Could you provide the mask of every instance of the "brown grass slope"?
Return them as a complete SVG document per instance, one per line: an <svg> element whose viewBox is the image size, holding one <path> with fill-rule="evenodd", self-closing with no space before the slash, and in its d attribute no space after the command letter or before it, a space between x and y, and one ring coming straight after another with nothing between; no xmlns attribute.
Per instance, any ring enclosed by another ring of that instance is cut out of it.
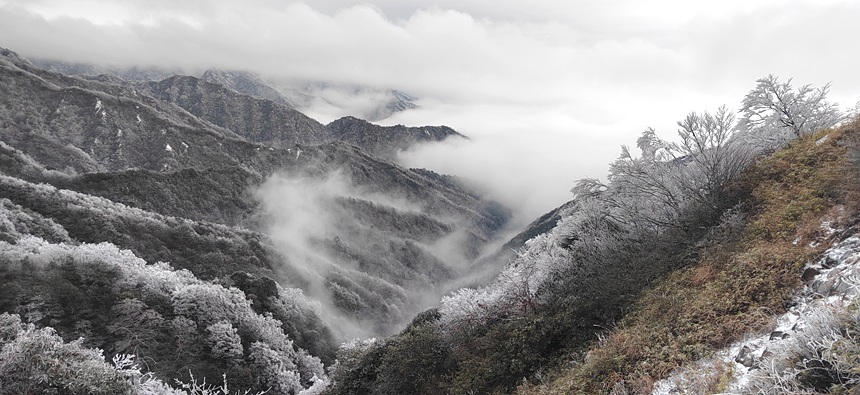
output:
<svg viewBox="0 0 860 395"><path fill-rule="evenodd" d="M716 229L702 249L698 263L673 273L643 295L630 312L583 355L573 355L541 383L525 383L517 389L519 394L553 394L650 393L655 381L666 377L679 366L706 356L740 339L747 333L765 331L773 325L772 317L785 311L790 297L800 284L803 265L825 250L834 238L845 237L845 232L830 235L821 225L826 221L836 229L849 228L857 222L860 209L860 194L856 185L859 171L857 158L860 151L860 119L834 130L824 130L795 142L753 166L738 187L748 190L750 195L745 207ZM725 372L711 372L712 392L719 392L725 383Z"/></svg>

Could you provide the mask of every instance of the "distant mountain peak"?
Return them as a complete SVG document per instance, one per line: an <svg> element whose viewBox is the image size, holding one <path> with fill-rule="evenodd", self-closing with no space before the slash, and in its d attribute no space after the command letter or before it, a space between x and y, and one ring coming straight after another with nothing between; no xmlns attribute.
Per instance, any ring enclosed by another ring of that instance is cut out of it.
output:
<svg viewBox="0 0 860 395"><path fill-rule="evenodd" d="M450 137L467 139L467 137L446 126L432 126L410 127L399 124L392 126L382 126L351 116L346 116L331 122L325 126L338 140L347 142L363 147L379 156L390 159L394 158L398 152L405 150L417 144L428 142L437 142L445 140Z"/></svg>
<svg viewBox="0 0 860 395"><path fill-rule="evenodd" d="M268 84L258 75L254 73L245 71L227 71L216 69L208 69L201 75L200 79L206 81L222 85L238 92L244 94L258 98L265 99L293 108L297 107L297 103L289 98L281 94L279 91ZM302 99L307 100L307 98Z"/></svg>
<svg viewBox="0 0 860 395"><path fill-rule="evenodd" d="M267 79L253 72L245 71L230 71L215 69L208 69L199 77L207 81L223 85L240 93L263 99L267 99L300 110L310 110L317 107L326 107L361 118L373 121L383 120L395 113L417 108L416 97L400 90L331 82L300 79Z"/></svg>
<svg viewBox="0 0 860 395"><path fill-rule="evenodd" d="M50 59L33 59L32 64L40 68L45 70L70 76L76 76L90 78L104 75L114 77L129 82L158 81L174 75L181 74L178 70L167 70L156 67L141 67L135 66L131 67L111 66L100 65L84 63L73 63Z"/></svg>

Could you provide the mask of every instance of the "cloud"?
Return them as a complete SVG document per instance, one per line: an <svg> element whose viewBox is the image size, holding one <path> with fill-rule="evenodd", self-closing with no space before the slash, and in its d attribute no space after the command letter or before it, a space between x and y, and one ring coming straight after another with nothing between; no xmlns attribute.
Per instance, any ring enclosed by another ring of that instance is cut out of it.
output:
<svg viewBox="0 0 860 395"><path fill-rule="evenodd" d="M729 1L705 3L676 0L649 1L613 0L604 2L541 0L528 2L435 0L362 2L342 0L320 0L309 4L271 0L227 1L124 1L121 7L94 1L0 0L0 44L30 57L52 57L71 61L178 68L193 74L211 68L251 70L272 78L295 78L398 89L420 98L422 109L401 114L387 123L446 124L473 138L474 144L451 144L449 153L430 147L406 159L408 163L487 180L500 179L494 190L524 195L514 199L540 201L541 212L563 202L573 179L585 176L602 177L621 144L631 144L648 125L665 135L674 134L674 123L690 111L712 110L724 104L735 108L756 79L770 73L817 85L833 81L832 98L846 104L855 104L860 86L852 66L860 63L853 42L860 32L858 4L851 1ZM481 176L505 167L508 177ZM455 162L471 163L461 168Z"/></svg>
<svg viewBox="0 0 860 395"><path fill-rule="evenodd" d="M266 231L274 242L279 254L285 259L284 266L274 268L282 283L302 288L311 299L320 302L322 317L335 332L335 336L343 340L355 337L367 337L379 334L384 323L391 319L380 312L384 306L364 311L368 318L363 320L337 306L333 289L349 294L349 290L334 288L332 278L339 275L344 276L356 275L345 261L336 259L325 247L325 243L343 232L342 222L351 220L336 210L335 198L342 196L351 196L355 188L338 172L333 172L322 178L313 178L284 174L275 174L259 187L255 194L262 205L262 211L268 221ZM396 300L391 299L384 301L396 306ZM392 284L385 284L389 288L400 289Z"/></svg>
<svg viewBox="0 0 860 395"><path fill-rule="evenodd" d="M431 168L443 173L459 175L473 181L493 198L514 210L514 225L524 225L550 209L569 199L569 189L576 179L592 174L605 174L607 167L605 158L617 156L619 144L625 138L605 128L589 127L591 134L577 134L570 131L586 126L572 116L552 109L523 109L515 105L463 110L435 104L422 106L419 110L396 114L389 122L418 123L443 117L463 130L473 132L468 140L450 139L440 144L428 144L401 154L400 159L407 167ZM486 117L487 113L508 114L503 117Z"/></svg>
<svg viewBox="0 0 860 395"><path fill-rule="evenodd" d="M438 303L443 293L449 291L452 283L461 279L460 274L468 271L473 256L474 240L468 231L470 226L424 208L420 200L410 200L387 191L371 191L365 186L355 184L341 171L335 170L322 175L308 176L284 173L272 175L255 191L262 208L261 216L266 220L265 229L283 260L283 265L273 268L282 285L302 288L309 297L319 302L323 318L335 331L339 339L385 335L398 331L417 313Z"/></svg>

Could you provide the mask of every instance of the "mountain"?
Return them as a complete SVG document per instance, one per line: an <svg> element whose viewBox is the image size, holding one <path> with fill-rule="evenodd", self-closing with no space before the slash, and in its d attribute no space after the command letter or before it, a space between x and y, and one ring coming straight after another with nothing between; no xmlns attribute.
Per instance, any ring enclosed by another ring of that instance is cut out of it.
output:
<svg viewBox="0 0 860 395"><path fill-rule="evenodd" d="M269 100L288 107L295 108L307 103L311 100L311 97L300 93L298 100L289 98L283 95L276 89L270 86L257 75L250 72L232 71L234 72L212 69L208 69L200 77L201 80L223 86L242 94L261 99Z"/></svg>
<svg viewBox="0 0 860 395"><path fill-rule="evenodd" d="M360 147L382 158L395 158L397 153L422 143L443 141L449 138L467 138L450 128L445 126L406 127L402 125L388 126L381 126L373 124L367 121L352 117L344 117L329 123L326 127L338 141L345 141Z"/></svg>
<svg viewBox="0 0 860 395"><path fill-rule="evenodd" d="M469 281L457 285L464 286L478 286L492 281L504 267L517 258L517 254L525 249L527 241L548 233L552 231L563 217L570 215L572 211L576 209L576 201L572 200L542 215L530 223L521 231L508 240L499 248L480 257L472 267L470 272L464 276Z"/></svg>
<svg viewBox="0 0 860 395"><path fill-rule="evenodd" d="M209 69L202 73L199 78L207 82L220 85L245 95L274 102L301 111L311 110L315 108L323 109L325 114L347 114L371 121L383 120L398 112L417 108L416 98L402 91L347 84L340 84L297 79L265 79L252 72ZM139 83L161 81L171 77L184 75L181 71L155 68L101 66L87 63L72 63L49 59L36 59L31 62L41 69L70 76L76 76L90 79L101 76L108 76L130 82Z"/></svg>
<svg viewBox="0 0 860 395"><path fill-rule="evenodd" d="M201 79L222 85L238 92L262 99L267 99L300 110L310 110L316 108L324 108L328 111L347 114L371 121L383 120L398 112L417 108L416 98L404 92L392 89L383 89L347 84L339 84L315 81L280 79L265 80L257 74L241 71L229 71L210 69L203 73Z"/></svg>
<svg viewBox="0 0 860 395"><path fill-rule="evenodd" d="M232 131L249 141L275 147L290 147L297 144L317 144L333 140L327 130L318 122L293 109L269 100L240 94L222 85L211 83L191 76L175 76L156 82L150 82L140 86L142 91L155 98L175 104L188 111L195 116Z"/></svg>
<svg viewBox="0 0 860 395"><path fill-rule="evenodd" d="M107 75L131 82L155 81L165 79L177 74L175 71L170 71L157 68L125 67L119 67L99 66L91 64L76 63L72 63L48 59L31 59L31 62L38 68L57 73L67 75L86 77L95 77L101 75Z"/></svg>
<svg viewBox="0 0 860 395"><path fill-rule="evenodd" d="M57 348L96 347L115 355L133 353L163 383L205 377L216 384L225 371L241 389L279 388L285 393L324 384L338 342L350 337L390 334L441 294L447 284L465 271L511 215L505 208L429 170L402 168L363 149L389 156L411 144L460 135L446 127L382 127L354 119L338 132L274 101L256 98L189 76L134 84L112 76L78 78L41 69L7 49L0 51L0 186L0 276L4 289L16 285L0 299L0 326L16 334L20 325L35 324L34 330L2 341L25 342L38 335ZM87 366L103 366L92 356ZM84 343L65 343L81 337Z"/></svg>
<svg viewBox="0 0 860 395"><path fill-rule="evenodd" d="M289 147L298 143L313 144L334 141L343 141L357 146L377 157L394 161L397 153L420 143L442 141L450 137L462 138L465 137L450 128L442 126L406 127L401 125L385 127L352 117L345 117L326 125L322 125L298 111L274 101L244 95L220 85L189 76L176 76L161 81L138 84L140 91L162 100L175 104L202 119L229 130L250 141L276 147Z"/></svg>

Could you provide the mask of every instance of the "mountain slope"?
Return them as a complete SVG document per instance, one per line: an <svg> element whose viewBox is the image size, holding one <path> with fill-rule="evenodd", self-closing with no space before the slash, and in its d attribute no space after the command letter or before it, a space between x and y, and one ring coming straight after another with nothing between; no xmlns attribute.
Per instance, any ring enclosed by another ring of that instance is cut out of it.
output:
<svg viewBox="0 0 860 395"><path fill-rule="evenodd" d="M414 311L429 303L424 295L438 295L444 283L456 277L503 225L509 215L497 205L426 172L403 169L343 142L310 145L260 144L211 121L244 130L236 125L269 125L241 117L264 107L302 121L280 131L313 140L327 129L294 111L267 101L255 99L186 76L151 84L173 99L191 96L201 99L200 113L222 118L207 120L116 79L80 79L46 72L6 50L0 61L0 121L0 172L19 180L6 185L5 191L19 205L56 221L70 230L72 240L93 243L107 241L132 251L148 261L166 260L209 281L240 270L276 279L292 287L309 287L332 307L331 314L361 321L367 333L389 332ZM233 241L243 244L241 235L204 231L232 241L223 246L207 245L205 253L194 252L205 244L176 243L191 234L181 222L189 220L192 228L208 229L211 223L239 227L259 245L253 253L230 246ZM135 221L136 215L117 223L112 204L89 209L65 210L95 196L183 221L152 229L150 223ZM290 218L303 214L293 207L308 200L320 219L308 218L324 231L301 233L299 246L278 238L275 232L294 226ZM23 191L32 189L27 182L48 183L62 190L81 192L60 206ZM337 189L311 191L326 183L337 183ZM307 267L324 268L321 272L308 272ZM193 110L195 101L184 102Z"/></svg>
<svg viewBox="0 0 860 395"><path fill-rule="evenodd" d="M279 80L266 81L258 75L249 72L209 69L200 78L209 82L217 83L241 93L262 99L267 99L300 110L310 110L321 107L330 108L341 114L345 113L371 121L383 120L398 112L416 108L415 98L403 92L390 89L379 89L361 86L336 84L321 82L294 80Z"/></svg>
<svg viewBox="0 0 860 395"><path fill-rule="evenodd" d="M688 126L701 116L704 124L721 127L681 129L686 146L668 144L648 130L638 142L643 154L637 158L627 151L612 164L608 183L587 179L576 184L574 205L560 214L561 219L549 232L533 237L490 285L460 289L443 298L439 307L425 311L398 335L373 343L355 343L341 349L329 393L469 393L648 394L656 381L665 378L685 363L705 357L753 332L770 330L771 315L784 312L802 278L816 274L804 273L803 267L834 242L851 235L838 230L855 231L860 202L856 189L859 122L802 136L771 155L772 146L757 146L744 132L733 135L720 132L733 129L733 118L722 110L716 114L690 115ZM830 320L843 323L829 336L827 326L815 330L822 337L796 353L817 365L799 365L790 384L780 372L761 372L780 388L799 388L810 393L838 390L856 391L856 383L844 380L857 366L855 344L829 343L845 328L856 328L850 318ZM722 393L733 376L731 366L708 371L693 370L698 386L691 393ZM784 130L755 130L757 139L784 134ZM830 278L821 287L837 286L839 280ZM758 358L760 354L744 353L742 358Z"/></svg>
<svg viewBox="0 0 860 395"><path fill-rule="evenodd" d="M176 76L156 82L149 82L144 87L144 91L154 97L178 105L198 117L230 130L250 141L276 147L290 147L297 144L317 144L333 140L321 124L297 111L272 101L239 94L234 90L190 76Z"/></svg>
<svg viewBox="0 0 860 395"><path fill-rule="evenodd" d="M257 84L241 83L248 80L241 74L211 73L207 74L210 80L227 82L232 85L219 85L189 76L176 76L160 81L137 85L144 91L156 98L173 103L201 118L232 131L250 141L276 147L290 147L296 144L319 144L324 142L341 141L352 144L377 157L394 161L397 153L421 143L442 141L450 137L465 138L452 129L444 126L407 127L401 125L385 127L352 117L343 117L324 126L290 107L281 100L268 99L274 93L264 94L259 92L262 88ZM240 94L227 86L238 85L246 94Z"/></svg>
<svg viewBox="0 0 860 395"><path fill-rule="evenodd" d="M443 141L449 138L466 138L452 129L444 126L407 127L402 125L390 126L379 126L363 120L352 117L344 117L325 125L336 139L361 147L379 157L394 160L397 153L419 144L423 143Z"/></svg>
<svg viewBox="0 0 860 395"><path fill-rule="evenodd" d="M746 215L729 216L703 246L704 251L694 266L674 273L643 295L617 327L603 335L604 340L593 345L582 362L573 368L559 368L546 385L536 386L526 393L608 393L618 388L636 394L651 392L653 383L689 362L707 357L721 348L747 337L770 331L773 327L772 315L780 314L793 305L792 297L803 280L812 278L803 266L816 260L825 249L857 232L856 224L860 211L860 201L853 185L858 177L858 167L851 161L860 148L860 122L856 121L837 130L824 130L800 140L758 163L745 177L744 185L752 190ZM715 369L697 372L697 382L705 386L695 391L721 393L732 379L732 370ZM804 390L827 387L811 387L808 381Z"/></svg>
<svg viewBox="0 0 860 395"><path fill-rule="evenodd" d="M394 89L381 89L362 86L332 84L324 82L301 80L266 81L258 75L251 72L208 69L200 76L201 80L221 85L242 94L261 99L268 100L302 111L321 106L341 114L347 114L372 121L383 120L398 112L416 108L415 98L408 94ZM71 63L49 59L36 59L32 62L38 67L52 72L89 79L110 78L137 83L155 82L182 75L182 71L132 67L122 68L80 63Z"/></svg>
<svg viewBox="0 0 860 395"><path fill-rule="evenodd" d="M303 95L299 101L289 99L284 96L275 89L267 84L258 76L249 72L231 72L213 69L208 69L200 77L201 80L220 85L233 90L239 93L260 99L269 100L288 107L295 108L301 103L306 103L312 99Z"/></svg>

